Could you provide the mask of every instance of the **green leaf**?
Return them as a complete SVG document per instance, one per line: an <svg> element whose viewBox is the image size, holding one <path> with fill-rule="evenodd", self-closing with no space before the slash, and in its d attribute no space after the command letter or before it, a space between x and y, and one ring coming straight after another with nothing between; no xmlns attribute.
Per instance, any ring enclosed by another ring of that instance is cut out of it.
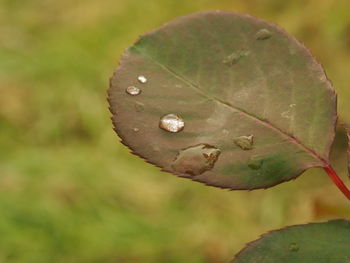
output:
<svg viewBox="0 0 350 263"><path fill-rule="evenodd" d="M168 172L213 186L234 189L246 189L265 188L295 178L310 167L322 167L330 165L328 155L333 140L336 120L336 95L321 66L304 46L277 25L246 15L221 11L206 11L175 19L154 31L143 36L132 46L126 50L111 81L108 98L115 128L123 143L139 156ZM126 89L133 86L140 90L133 95L127 93Z"/></svg>
<svg viewBox="0 0 350 263"><path fill-rule="evenodd" d="M350 126L348 125L343 126L345 127L346 135L347 133L348 143L347 153L348 165L348 175L350 178Z"/></svg>
<svg viewBox="0 0 350 263"><path fill-rule="evenodd" d="M334 220L329 222L319 223L313 223L305 225L300 225L288 227L280 230L274 231L264 235L259 239L249 244L240 252L236 256L232 263L275 263L279 262L288 263L350 263L350 221L346 220Z"/></svg>

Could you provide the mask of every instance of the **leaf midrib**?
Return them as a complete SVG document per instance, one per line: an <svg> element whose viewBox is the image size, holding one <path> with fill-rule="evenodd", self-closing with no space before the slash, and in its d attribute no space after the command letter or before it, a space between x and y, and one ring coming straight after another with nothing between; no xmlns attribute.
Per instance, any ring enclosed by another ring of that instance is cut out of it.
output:
<svg viewBox="0 0 350 263"><path fill-rule="evenodd" d="M159 62L149 55L143 52L137 46L133 46L133 49L136 49L140 55L142 55L150 60L178 79L185 83L193 89L198 93L206 97L207 98L217 102L247 117L248 118L252 119L258 123L269 128L287 139L292 143L296 145L309 155L318 160L326 166L329 166L329 163L318 154L314 151L306 146L300 141L296 137L291 136L287 133L266 120L263 120L241 108L235 106L217 97L210 95L206 93L197 85L183 76L174 71L167 66Z"/></svg>

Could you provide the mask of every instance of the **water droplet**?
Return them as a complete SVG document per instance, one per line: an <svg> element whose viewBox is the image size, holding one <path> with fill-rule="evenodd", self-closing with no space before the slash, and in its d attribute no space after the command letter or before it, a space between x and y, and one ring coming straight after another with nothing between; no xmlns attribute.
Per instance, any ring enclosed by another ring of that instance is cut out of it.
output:
<svg viewBox="0 0 350 263"><path fill-rule="evenodd" d="M254 170L258 170L262 167L263 163L263 160L254 160L248 163L248 167Z"/></svg>
<svg viewBox="0 0 350 263"><path fill-rule="evenodd" d="M253 149L254 137L253 135L248 135L250 136L240 136L234 139L234 143L243 150L249 150Z"/></svg>
<svg viewBox="0 0 350 263"><path fill-rule="evenodd" d="M142 91L138 88L134 86L130 86L126 88L126 92L130 95L131 95L135 96L140 94L141 92Z"/></svg>
<svg viewBox="0 0 350 263"><path fill-rule="evenodd" d="M147 78L145 76L141 75L139 76L137 77L139 78L137 78L139 82L143 84L147 82Z"/></svg>
<svg viewBox="0 0 350 263"><path fill-rule="evenodd" d="M160 119L159 123L159 127L164 130L170 132L176 133L182 131L185 125L183 119L177 115L173 114L167 114Z"/></svg>
<svg viewBox="0 0 350 263"><path fill-rule="evenodd" d="M144 104L139 102L136 102L135 105L135 110L138 112L140 112L144 110Z"/></svg>
<svg viewBox="0 0 350 263"><path fill-rule="evenodd" d="M256 34L256 40L264 40L269 39L272 35L270 31L266 29L263 29L259 30Z"/></svg>
<svg viewBox="0 0 350 263"><path fill-rule="evenodd" d="M242 49L235 52L234 52L225 58L224 58L222 62L227 65L230 66L232 66L237 63L240 59L249 55L251 53L248 50Z"/></svg>
<svg viewBox="0 0 350 263"><path fill-rule="evenodd" d="M133 128L134 133L135 132L138 132L139 130L139 128L135 128L137 127Z"/></svg>
<svg viewBox="0 0 350 263"><path fill-rule="evenodd" d="M297 252L299 249L299 245L296 243L291 243L289 246L289 250L293 252Z"/></svg>
<svg viewBox="0 0 350 263"><path fill-rule="evenodd" d="M172 165L173 169L178 172L182 174L199 175L213 168L220 154L221 153L219 149L213 146L206 144L200 144L198 145L189 147L184 149L180 151Z"/></svg>

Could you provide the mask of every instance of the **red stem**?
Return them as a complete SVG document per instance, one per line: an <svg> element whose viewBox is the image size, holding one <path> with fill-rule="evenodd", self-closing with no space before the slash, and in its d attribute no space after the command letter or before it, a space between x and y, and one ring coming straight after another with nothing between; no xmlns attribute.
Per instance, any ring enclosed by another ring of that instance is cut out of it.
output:
<svg viewBox="0 0 350 263"><path fill-rule="evenodd" d="M350 200L350 191L339 176L338 176L336 172L332 167L333 166L326 166L328 167L323 167L323 168L331 179L345 196Z"/></svg>

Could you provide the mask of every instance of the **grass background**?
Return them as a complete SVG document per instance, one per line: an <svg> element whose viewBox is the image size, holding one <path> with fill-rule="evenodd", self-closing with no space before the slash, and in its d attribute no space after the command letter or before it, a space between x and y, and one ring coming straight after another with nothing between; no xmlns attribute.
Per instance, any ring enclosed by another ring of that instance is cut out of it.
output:
<svg viewBox="0 0 350 263"><path fill-rule="evenodd" d="M303 42L324 66L339 95L339 113L342 120L350 121L349 103L350 99L350 5L348 0L296 0L292 1L270 0L146 0L0 0L0 262L44 263L48 262L81 263L104 262L143 263L163 262L216 263L227 262L247 243L266 231L290 225L350 216L350 208L347 201L320 169L313 169L294 181L267 190L229 192L178 178L161 172L128 152L113 132L106 97L108 81L122 52L140 35L176 17L200 10L219 9L248 13L279 24ZM345 160L341 152L346 145L342 138L336 142L333 156L337 168L345 178Z"/></svg>

